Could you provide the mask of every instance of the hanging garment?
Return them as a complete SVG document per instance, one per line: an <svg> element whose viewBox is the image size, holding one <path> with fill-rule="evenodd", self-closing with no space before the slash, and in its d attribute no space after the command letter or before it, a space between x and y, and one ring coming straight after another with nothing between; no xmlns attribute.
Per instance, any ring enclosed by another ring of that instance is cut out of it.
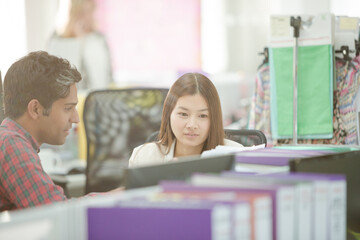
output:
<svg viewBox="0 0 360 240"><path fill-rule="evenodd" d="M339 92L339 110L341 117L341 119L344 125L346 133L345 144L358 144L357 135L357 128L356 111L354 102L356 98L358 91L360 83L360 57L358 56L350 62L345 62L339 61L341 60L336 61L336 71L337 75L336 82L337 88Z"/></svg>
<svg viewBox="0 0 360 240"><path fill-rule="evenodd" d="M258 70L255 80L255 86L253 95L251 103L248 126L249 129L254 129L261 130L265 135L267 139L267 146L271 147L275 145L277 141L272 138L270 120L270 78L269 65L265 62Z"/></svg>
<svg viewBox="0 0 360 240"><path fill-rule="evenodd" d="M333 138L331 139L300 139L298 140L298 144L326 144L341 145L345 144L346 135L347 135L342 118L341 114L340 113L338 100L339 98L339 91L335 89L334 93L333 102ZM293 144L293 143L292 139L280 139L273 141L273 145Z"/></svg>
<svg viewBox="0 0 360 240"><path fill-rule="evenodd" d="M280 140L273 139L271 132L270 117L271 113L270 104L270 84L269 65L265 63L258 71L255 80L255 85L251 105L249 117L249 123L248 128L261 130L266 135L267 139L267 146L275 146L283 144L291 144L293 139L278 139ZM340 109L338 100L339 98L339 90L335 90L333 93L333 139L299 139L297 143L304 144L345 144L346 132L344 125L342 116L340 114ZM337 73L339 72L337 68Z"/></svg>
<svg viewBox="0 0 360 240"><path fill-rule="evenodd" d="M297 118L298 138L307 139L320 139L327 138L331 139L333 135L333 58L331 45L319 45L317 46L302 46L298 48L298 96L297 100L298 108ZM271 129L273 138L280 139L292 137L293 129L293 47L285 47L283 48L270 48L270 70L271 96L270 100L271 106Z"/></svg>

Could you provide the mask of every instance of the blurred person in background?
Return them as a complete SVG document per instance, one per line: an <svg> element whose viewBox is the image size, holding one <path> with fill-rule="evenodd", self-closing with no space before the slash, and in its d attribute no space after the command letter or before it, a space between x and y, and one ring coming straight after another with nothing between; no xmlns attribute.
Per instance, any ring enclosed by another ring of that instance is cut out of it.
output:
<svg viewBox="0 0 360 240"><path fill-rule="evenodd" d="M94 15L96 7L94 0L69 0L68 13L67 20L63 26L59 26L49 40L48 45L48 52L51 54L68 59L72 63L77 66L83 77L83 81L79 85L79 89L96 89L107 88L112 82L112 76L111 59L107 42L103 34L97 31L95 21ZM62 0L59 4L65 4Z"/></svg>

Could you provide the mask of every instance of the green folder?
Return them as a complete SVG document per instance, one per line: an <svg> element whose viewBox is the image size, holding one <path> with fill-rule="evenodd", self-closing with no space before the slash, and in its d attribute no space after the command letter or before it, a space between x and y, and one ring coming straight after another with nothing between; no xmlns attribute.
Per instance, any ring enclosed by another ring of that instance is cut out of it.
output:
<svg viewBox="0 0 360 240"><path fill-rule="evenodd" d="M333 51L331 45L320 45L318 46L302 46L298 48L298 96L297 100L298 108L297 119L298 139L307 139L332 138L333 134ZM284 48L270 48L269 55L271 94L270 101L271 107L271 126L273 138L292 138L293 132L293 47L286 47Z"/></svg>
<svg viewBox="0 0 360 240"><path fill-rule="evenodd" d="M309 150L324 151L339 152L358 151L360 150L360 148L359 147L342 145L336 145L316 144L308 145L302 144L304 145L299 144L301 145L287 145L275 146L274 148L280 149L299 150Z"/></svg>

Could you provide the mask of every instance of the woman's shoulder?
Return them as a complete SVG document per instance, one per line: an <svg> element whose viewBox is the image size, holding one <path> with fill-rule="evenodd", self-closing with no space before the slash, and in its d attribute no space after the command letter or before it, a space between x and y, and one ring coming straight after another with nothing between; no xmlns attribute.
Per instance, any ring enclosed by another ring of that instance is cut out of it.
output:
<svg viewBox="0 0 360 240"><path fill-rule="evenodd" d="M229 139L224 139L224 146L240 147L244 147L243 145L239 143Z"/></svg>
<svg viewBox="0 0 360 240"><path fill-rule="evenodd" d="M159 148L157 143L155 142L148 142L150 143L146 143L139 146L135 148L134 147L134 151L140 152L153 151L158 149Z"/></svg>
<svg viewBox="0 0 360 240"><path fill-rule="evenodd" d="M163 153L162 148L158 143L154 142L149 142L151 143L146 143L135 148L134 149L129 161L129 166L132 167L136 166L160 163L163 161L165 155Z"/></svg>

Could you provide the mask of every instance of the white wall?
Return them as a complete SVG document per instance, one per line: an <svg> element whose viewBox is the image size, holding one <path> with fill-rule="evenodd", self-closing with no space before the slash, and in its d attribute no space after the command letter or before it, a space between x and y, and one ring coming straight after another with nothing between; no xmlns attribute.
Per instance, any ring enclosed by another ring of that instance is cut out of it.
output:
<svg viewBox="0 0 360 240"><path fill-rule="evenodd" d="M25 0L26 14L26 26L27 44L27 48L28 52L46 49L47 40L55 30L55 25L57 12L58 0Z"/></svg>
<svg viewBox="0 0 360 240"><path fill-rule="evenodd" d="M40 50L45 50L47 40L54 28L58 0L0 0L0 30L1 34L0 41L0 69L3 76L4 76L11 64L18 59L31 51Z"/></svg>
<svg viewBox="0 0 360 240"><path fill-rule="evenodd" d="M10 66L10 64L25 54L27 50L26 44L25 7L25 3L21 0L8 1L6 0L0 0L0 65L0 69L3 79L7 70Z"/></svg>

